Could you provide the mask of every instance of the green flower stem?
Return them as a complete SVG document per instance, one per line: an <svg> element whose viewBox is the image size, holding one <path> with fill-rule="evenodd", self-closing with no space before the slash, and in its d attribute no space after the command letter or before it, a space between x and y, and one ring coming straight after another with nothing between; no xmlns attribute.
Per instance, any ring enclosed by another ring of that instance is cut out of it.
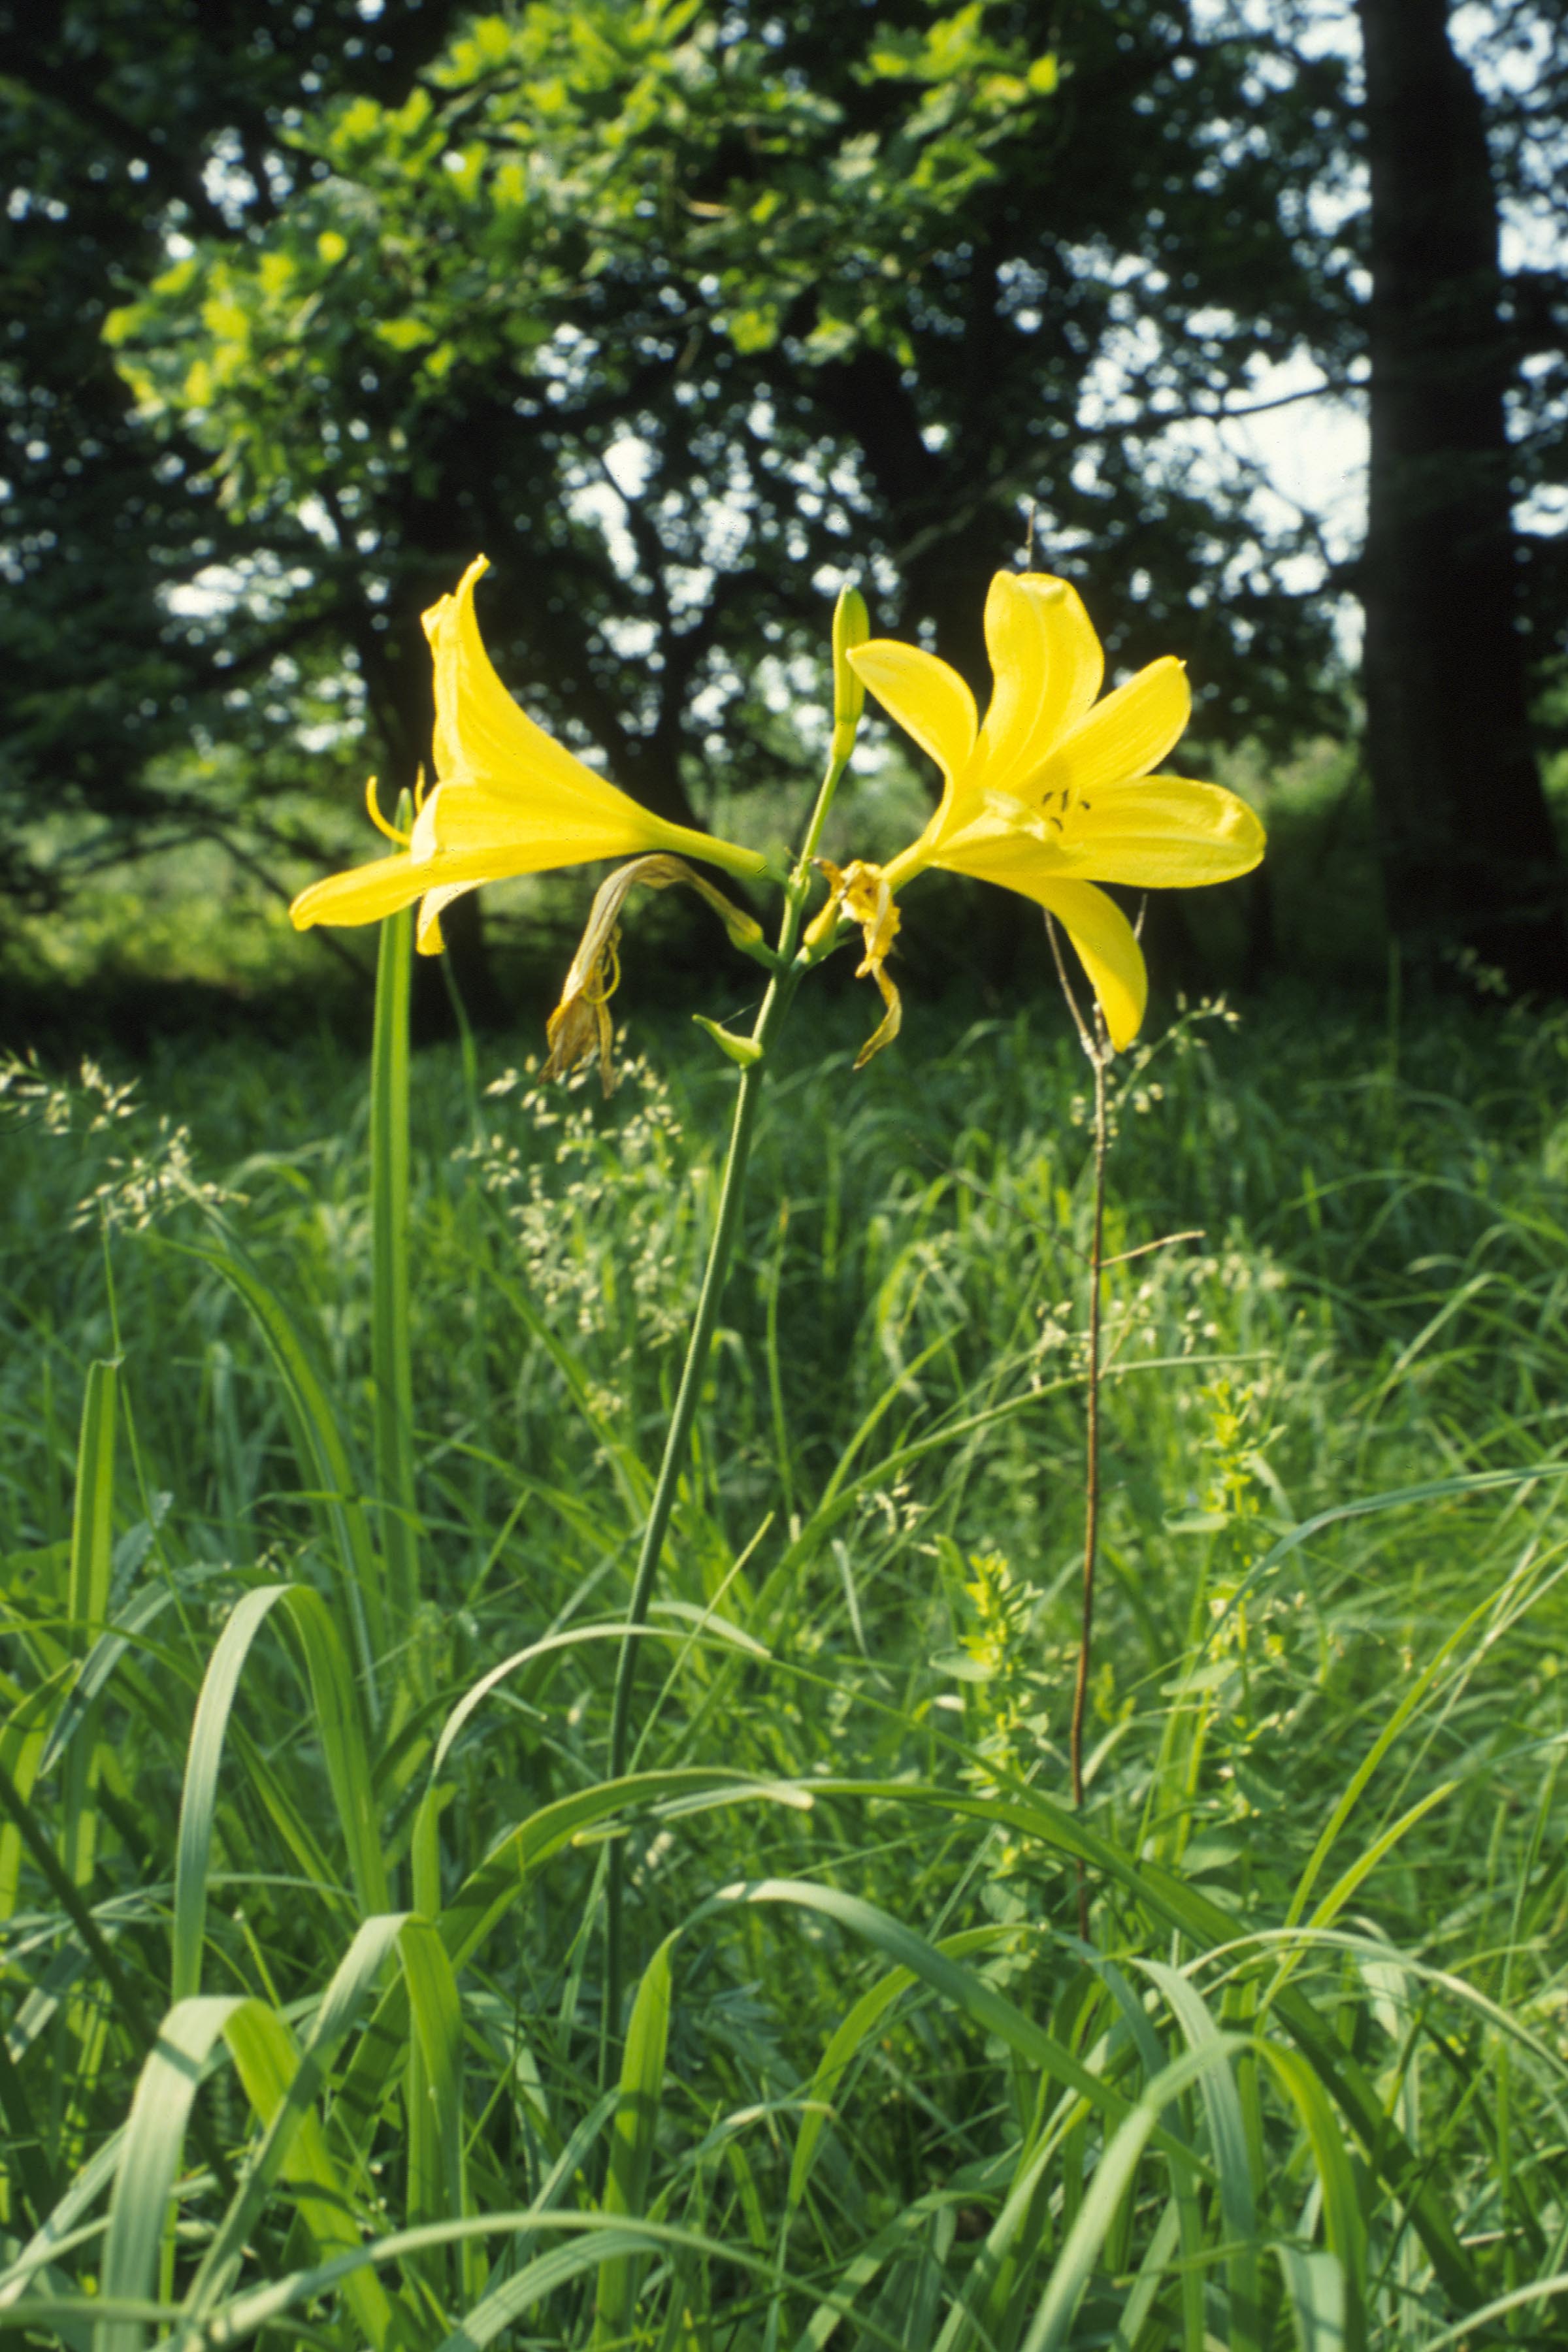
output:
<svg viewBox="0 0 1568 2352"><path fill-rule="evenodd" d="M713 1233L660 1467L644 1529L617 1666L609 1736L608 1777L614 1781L626 1773L638 1646L636 1631L645 1623L680 1476L689 1457L690 1436L738 1228L745 1176L770 1048L782 1026L805 964L795 961L812 877L812 860L855 739L853 723L836 727L826 772L798 860L786 887L774 968L751 1036L759 1057L742 1071ZM610 1848L606 1882L606 1958L603 2055L618 2032L623 1992L623 1875L620 1841Z"/></svg>

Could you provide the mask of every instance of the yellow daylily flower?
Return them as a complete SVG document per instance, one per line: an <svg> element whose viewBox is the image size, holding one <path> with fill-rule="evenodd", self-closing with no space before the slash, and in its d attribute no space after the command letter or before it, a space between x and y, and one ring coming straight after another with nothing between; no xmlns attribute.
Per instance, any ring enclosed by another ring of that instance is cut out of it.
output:
<svg viewBox="0 0 1568 2352"><path fill-rule="evenodd" d="M455 594L445 595L422 616L434 663L436 788L423 803L407 837L391 832L371 802L372 818L399 844L399 854L324 879L303 891L290 908L294 925L370 923L420 899L416 940L421 953L440 952L440 914L454 899L480 884L634 853L662 851L716 863L737 876L756 877L768 870L763 856L704 833L665 822L618 790L531 720L502 686L482 642L474 608L474 588L489 563L481 555L468 567Z"/></svg>
<svg viewBox="0 0 1568 2352"><path fill-rule="evenodd" d="M944 778L941 801L921 836L879 872L889 897L933 865L994 882L1033 898L1064 926L1088 973L1115 1049L1125 1048L1140 1028L1148 992L1143 958L1130 922L1099 882L1145 887L1194 887L1247 873L1264 855L1263 825L1244 802L1221 787L1152 772L1173 747L1189 720L1191 699L1183 665L1171 656L1156 661L1097 702L1105 666L1101 646L1075 588L1051 575L999 573L993 579L984 619L994 687L984 726L966 682L938 656L897 640L869 640L847 656L869 691L937 763ZM828 900L833 922L840 908L863 923L868 968L888 994L880 960L892 938L884 908L875 928L862 920L861 907L841 888ZM877 868L858 868L854 897L870 908Z"/></svg>

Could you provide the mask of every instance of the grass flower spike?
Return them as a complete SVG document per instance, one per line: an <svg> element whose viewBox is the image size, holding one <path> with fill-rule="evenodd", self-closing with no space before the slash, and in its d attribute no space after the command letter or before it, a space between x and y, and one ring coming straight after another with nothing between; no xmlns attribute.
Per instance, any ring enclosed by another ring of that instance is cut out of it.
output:
<svg viewBox="0 0 1568 2352"><path fill-rule="evenodd" d="M501 685L479 635L473 592L488 563L482 555L470 563L455 594L446 595L422 616L434 660L436 788L424 803L398 854L324 879L302 892L290 908L295 926L370 924L419 898L417 944L422 953L440 952L440 913L454 898L483 883L632 854L661 851L712 862L741 877L756 877L766 870L763 857L703 833L662 821L599 775L531 720Z"/></svg>
<svg viewBox="0 0 1568 2352"><path fill-rule="evenodd" d="M1192 705L1184 667L1173 657L1159 659L1098 701L1105 665L1101 646L1076 590L1051 575L1001 573L993 578L984 619L994 687L984 726L965 681L937 656L895 640L869 640L847 656L867 688L942 771L940 803L921 836L880 871L889 895L933 865L996 883L1035 899L1065 928L1090 979L1113 1047L1125 1048L1141 1026L1148 990L1143 958L1130 922L1099 883L1163 888L1219 882L1251 870L1264 855L1263 826L1237 796L1215 785L1152 772L1184 731ZM868 962L881 982L877 943L867 932ZM840 892L828 903L859 919L859 910Z"/></svg>

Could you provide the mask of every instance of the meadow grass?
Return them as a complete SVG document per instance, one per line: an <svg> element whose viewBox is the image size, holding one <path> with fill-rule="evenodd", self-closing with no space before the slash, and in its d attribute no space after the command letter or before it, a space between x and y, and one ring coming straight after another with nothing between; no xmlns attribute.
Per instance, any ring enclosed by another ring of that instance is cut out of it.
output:
<svg viewBox="0 0 1568 2352"><path fill-rule="evenodd" d="M1082 1506L1089 1073L1057 1004L1000 1021L919 1007L897 1047L852 1077L862 1003L801 1018L767 1091L740 1245L641 1655L630 1779L605 1783L610 1696L641 1526L711 1217L733 1075L688 1024L647 1024L617 1097L431 1050L410 1071L406 1302L387 1263L398 1222L398 1070L321 1041L156 1058L129 1097L108 1080L11 1079L0 1405L6 1581L0 1792L5 2158L0 2327L104 2352L151 2343L731 2347L1340 2347L1568 2341L1562 1757L1562 1481L1568 1469L1568 1023L1407 1007L1401 1024L1281 994L1240 1024L1205 1008L1118 1068L1106 1289L1100 1600L1085 1811L1067 1803ZM625 2014L605 2021L604 1889L612 1838L626 1868Z"/></svg>

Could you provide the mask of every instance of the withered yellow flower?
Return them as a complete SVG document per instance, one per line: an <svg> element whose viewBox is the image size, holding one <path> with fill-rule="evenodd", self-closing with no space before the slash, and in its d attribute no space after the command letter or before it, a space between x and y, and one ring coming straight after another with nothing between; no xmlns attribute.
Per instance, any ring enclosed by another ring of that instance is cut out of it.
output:
<svg viewBox="0 0 1568 2352"><path fill-rule="evenodd" d="M767 871L763 856L700 831L665 822L618 790L531 720L502 686L480 637L474 604L474 587L489 565L482 555L470 563L455 594L445 595L422 616L434 663L436 788L424 802L398 854L324 879L303 891L290 908L295 925L370 923L420 899L416 940L421 953L440 952L439 915L452 900L480 884L630 854L658 851L710 861L742 877Z"/></svg>
<svg viewBox="0 0 1568 2352"><path fill-rule="evenodd" d="M542 1074L547 1078L563 1078L578 1063L597 1054L603 1094L609 1098L617 1082L613 1055L614 1034L608 1003L619 982L620 919L626 898L634 886L660 890L678 884L698 892L720 917L733 944L755 953L763 935L754 917L734 905L680 858L656 853L635 860L608 876L595 894L589 919L563 984L562 997L547 1023L548 1056Z"/></svg>
<svg viewBox="0 0 1568 2352"><path fill-rule="evenodd" d="M1141 1026L1148 989L1143 957L1127 918L1098 883L1167 888L1218 882L1250 871L1265 852L1263 825L1238 796L1214 784L1152 772L1174 746L1190 719L1191 699L1183 664L1169 656L1152 663L1100 701L1104 654L1080 598L1069 583L1048 575L1002 573L991 584L984 621L994 686L984 726L966 682L938 656L897 640L870 640L847 654L864 685L939 766L944 783L939 805L920 837L880 870L863 864L828 902L862 923L868 971L889 997L882 962L898 920L890 898L921 870L936 866L992 881L1033 898L1064 926L1088 973L1114 1048L1125 1048ZM869 1049L897 1031L895 1002Z"/></svg>

